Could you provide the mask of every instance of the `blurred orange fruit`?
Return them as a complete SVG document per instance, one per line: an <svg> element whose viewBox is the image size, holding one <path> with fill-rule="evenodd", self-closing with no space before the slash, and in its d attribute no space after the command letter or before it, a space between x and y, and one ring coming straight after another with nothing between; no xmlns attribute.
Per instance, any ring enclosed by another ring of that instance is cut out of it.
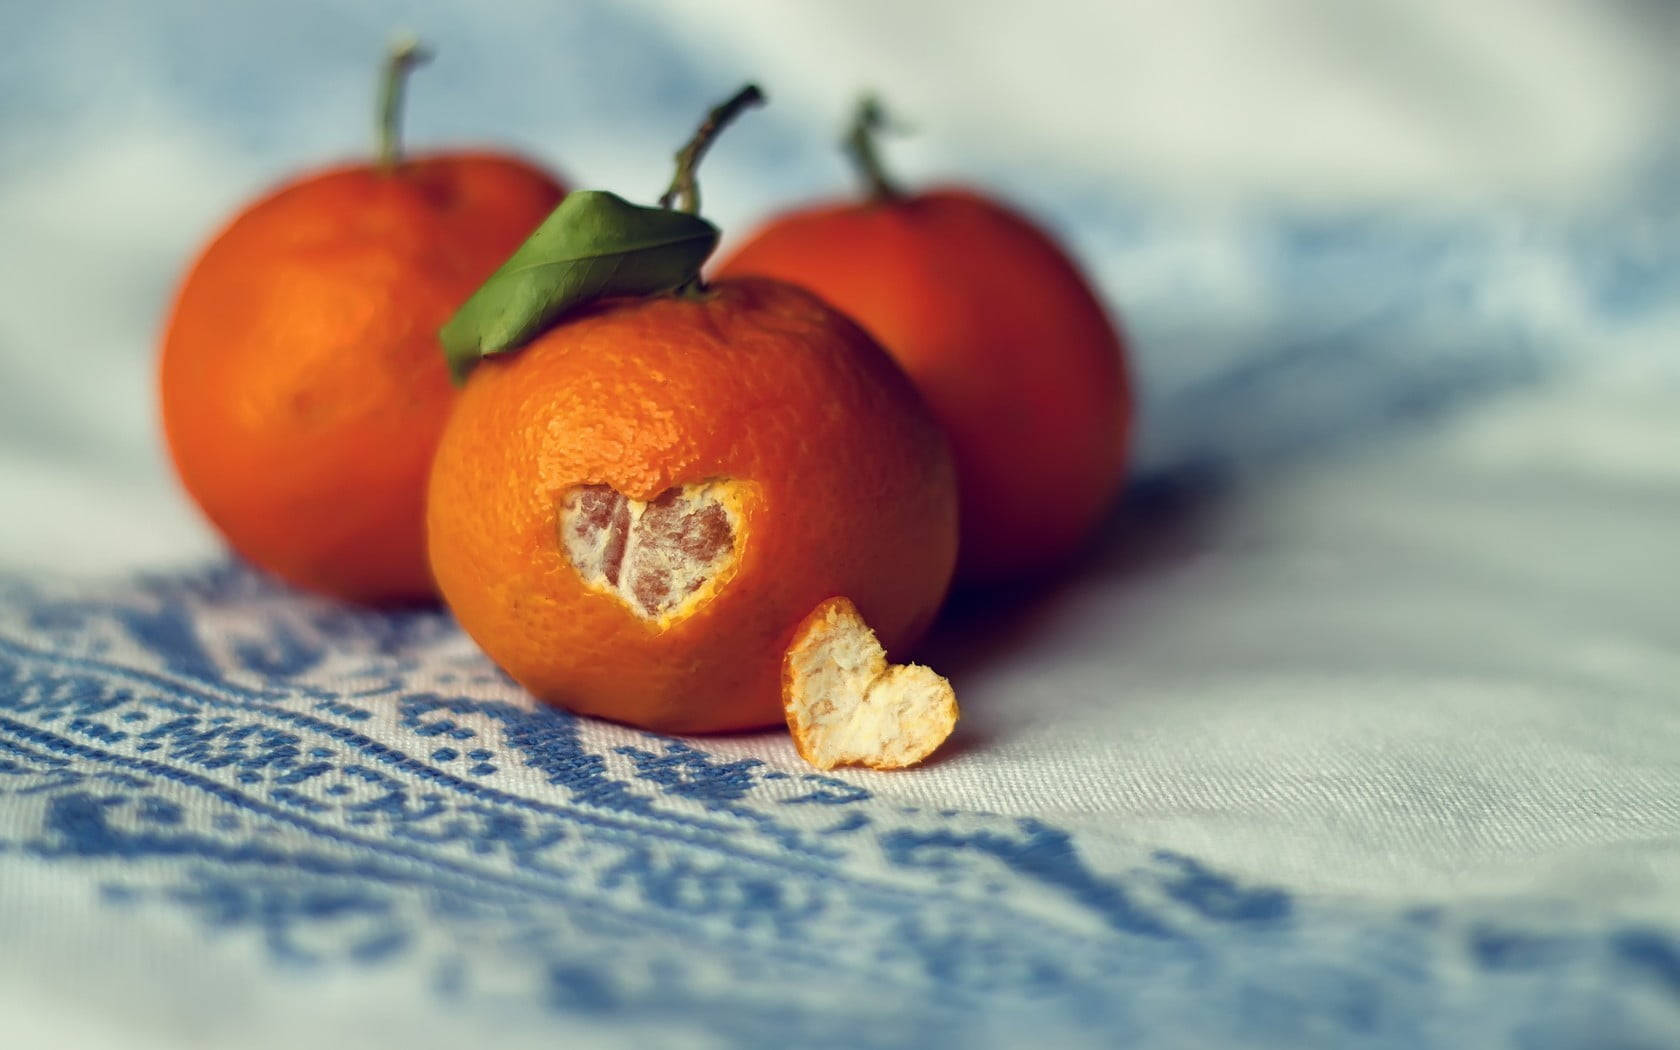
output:
<svg viewBox="0 0 1680 1050"><path fill-rule="evenodd" d="M358 602L409 601L435 596L424 553L424 487L432 452L454 395L438 350L436 328L557 203L563 192L553 177L528 162L496 152L450 152L397 160L392 146L383 164L352 164L302 176L267 195L236 215L206 248L180 285L163 337L159 376L162 422L175 467L186 489L231 546L252 563L299 587Z"/></svg>
<svg viewBox="0 0 1680 1050"><path fill-rule="evenodd" d="M895 653L912 645L931 622L949 583L956 554L957 496L946 440L906 377L863 330L807 292L771 280L721 281L701 292L637 300L615 299L586 306L515 353L486 358L471 374L438 446L428 496L428 538L436 583L462 626L495 662L538 698L580 712L668 733L748 729L782 722L781 662L796 627L822 600L847 594Z"/></svg>
<svg viewBox="0 0 1680 1050"><path fill-rule="evenodd" d="M1121 484L1132 405L1121 337L1079 270L1050 235L995 199L959 187L900 195L881 176L866 135L877 114L866 106L852 141L877 191L867 200L815 205L772 218L717 269L721 275L765 275L805 286L852 317L876 337L908 372L951 437L959 478L962 526L958 581L988 585L1038 575L1065 561L1085 543Z"/></svg>

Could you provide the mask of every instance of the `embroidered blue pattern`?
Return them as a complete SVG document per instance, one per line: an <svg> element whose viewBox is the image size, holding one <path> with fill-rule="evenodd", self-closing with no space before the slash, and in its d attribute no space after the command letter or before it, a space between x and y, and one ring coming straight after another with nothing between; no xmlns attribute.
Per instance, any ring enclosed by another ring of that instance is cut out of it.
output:
<svg viewBox="0 0 1680 1050"><path fill-rule="evenodd" d="M400 966L443 1003L510 994L576 1016L674 1017L739 1046L1001 1045L1055 1034L1059 1045L1121 1045L1148 1037L1253 1045L1657 1046L1680 1019L1680 939L1661 929L1572 927L1566 919L1360 913L1230 878L1185 855L1157 853L1099 869L1075 834L1041 821L899 807L839 778L715 758L693 743L600 725L524 703L442 614L365 614L287 594L235 567L99 590L13 579L0 583L0 852L106 873L97 890L114 923L136 908L189 914L206 934L259 938L274 966L341 973Z"/></svg>

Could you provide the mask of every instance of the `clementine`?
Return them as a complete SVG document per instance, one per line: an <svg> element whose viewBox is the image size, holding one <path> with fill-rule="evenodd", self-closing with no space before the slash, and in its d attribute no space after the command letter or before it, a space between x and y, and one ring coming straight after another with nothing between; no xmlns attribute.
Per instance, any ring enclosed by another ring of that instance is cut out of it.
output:
<svg viewBox="0 0 1680 1050"><path fill-rule="evenodd" d="M810 294L776 281L718 281L701 296L608 301L574 315L513 356L486 359L469 378L437 449L428 500L429 543L436 582L459 622L492 659L535 696L581 712L669 733L755 728L781 721L780 662L795 627L826 597L849 595L891 652L911 646L932 621L949 581L956 553L956 490L946 442L907 380L868 335Z"/></svg>
<svg viewBox="0 0 1680 1050"><path fill-rule="evenodd" d="M163 336L159 376L162 422L175 467L185 488L232 547L249 561L295 585L341 598L369 602L406 601L434 597L424 550L424 487L432 452L453 397L447 370L437 356L437 326L560 199L563 190L551 175L514 156L489 152L447 152L405 159L397 154L395 125L402 78L420 54L409 45L394 51L385 73L382 161L351 164L299 177L245 208L214 238L183 279Z"/></svg>
<svg viewBox="0 0 1680 1050"><path fill-rule="evenodd" d="M951 438L959 478L962 530L957 580L971 584L992 584L1041 574L1064 561L1085 542L1121 483L1132 407L1121 337L1077 267L1051 236L999 201L967 188L942 188L914 194L899 193L880 171L871 135L881 113L866 102L849 142L874 191L864 200L813 205L772 218L717 269L722 276L761 275L801 284L851 316L876 337L909 373Z"/></svg>
<svg viewBox="0 0 1680 1050"><path fill-rule="evenodd" d="M826 598L846 594L895 652L913 645L935 616L955 566L957 530L955 476L945 438L907 378L868 334L811 294L778 281L727 280L645 298L605 297L576 307L518 351L485 357L470 373L437 449L427 500L431 565L443 597L462 626L494 661L538 698L583 713L666 732L746 730L782 722L781 661L798 625ZM690 166L723 121L714 113L683 157ZM623 273L628 248L591 272ZM598 221L590 219L592 264L602 261ZM563 231L556 233L556 259L574 259ZM556 212L555 222L590 196L581 192ZM492 326L504 326L506 310L485 310ZM685 205L695 207L690 170Z"/></svg>

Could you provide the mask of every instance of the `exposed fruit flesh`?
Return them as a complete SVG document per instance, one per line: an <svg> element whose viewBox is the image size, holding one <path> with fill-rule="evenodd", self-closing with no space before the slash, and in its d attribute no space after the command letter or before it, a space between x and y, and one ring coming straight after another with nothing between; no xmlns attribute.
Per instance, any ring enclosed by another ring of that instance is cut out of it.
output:
<svg viewBox="0 0 1680 1050"><path fill-rule="evenodd" d="M576 485L561 497L559 509L561 543L570 560L589 587L619 599L641 618L661 629L689 616L733 574L739 556L745 483L725 478L670 487L649 502L633 499L604 484Z"/></svg>

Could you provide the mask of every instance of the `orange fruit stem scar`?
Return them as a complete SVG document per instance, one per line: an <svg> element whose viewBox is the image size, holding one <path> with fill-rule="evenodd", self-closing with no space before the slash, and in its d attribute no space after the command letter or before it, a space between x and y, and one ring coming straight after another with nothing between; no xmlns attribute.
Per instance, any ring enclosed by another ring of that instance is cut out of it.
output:
<svg viewBox="0 0 1680 1050"><path fill-rule="evenodd" d="M821 603L797 628L783 661L783 702L790 731L801 757L823 771L841 766L865 766L879 770L900 769L922 762L950 736L960 712L950 683L923 665L890 665L882 646L849 599L837 596Z"/></svg>

